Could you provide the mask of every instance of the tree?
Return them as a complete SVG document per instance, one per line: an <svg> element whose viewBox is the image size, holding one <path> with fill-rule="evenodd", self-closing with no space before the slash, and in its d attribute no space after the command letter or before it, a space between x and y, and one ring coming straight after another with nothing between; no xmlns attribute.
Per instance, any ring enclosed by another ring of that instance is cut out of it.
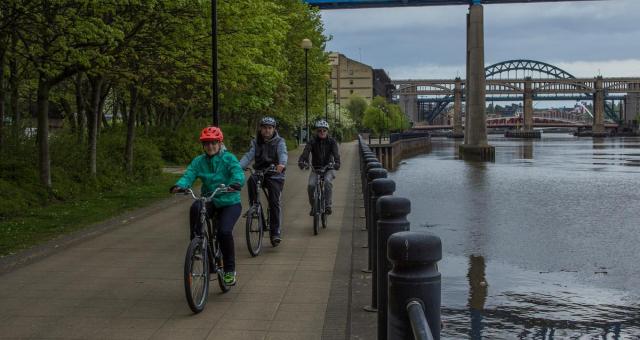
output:
<svg viewBox="0 0 640 340"><path fill-rule="evenodd" d="M364 114L368 106L368 104L365 99L359 96L354 95L350 99L349 103L346 107L355 123L357 128L361 128Z"/></svg>

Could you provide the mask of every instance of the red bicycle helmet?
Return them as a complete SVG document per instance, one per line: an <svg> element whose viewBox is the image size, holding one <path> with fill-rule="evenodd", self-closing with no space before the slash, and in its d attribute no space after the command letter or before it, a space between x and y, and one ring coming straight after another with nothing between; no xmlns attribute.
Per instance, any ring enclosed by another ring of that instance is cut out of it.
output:
<svg viewBox="0 0 640 340"><path fill-rule="evenodd" d="M224 137L222 132L220 128L214 126L211 126L204 128L201 133L199 138L201 142L210 141L217 141L222 142Z"/></svg>

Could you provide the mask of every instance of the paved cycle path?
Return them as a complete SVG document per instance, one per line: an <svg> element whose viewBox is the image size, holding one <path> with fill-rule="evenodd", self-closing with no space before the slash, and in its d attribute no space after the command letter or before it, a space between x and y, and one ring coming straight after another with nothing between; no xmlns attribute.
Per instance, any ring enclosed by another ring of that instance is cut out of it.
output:
<svg viewBox="0 0 640 340"><path fill-rule="evenodd" d="M188 241L188 208L192 201L186 197L175 197L136 214L130 214L103 232L0 275L0 339L15 338L46 339L56 338L75 339L310 339L346 338L351 258L351 238L356 200L354 192L357 179L357 147L355 143L343 143L341 149L343 162L334 186L334 205L328 228L313 236L306 191L308 173L295 167L300 150L291 151L283 197L284 205L283 244L273 249L266 238L262 254L255 258L249 257L244 236L244 218L239 219L235 229L238 284L225 294L221 293L213 280L206 310L198 315L192 314L185 300L183 284L183 263ZM247 206L244 189L243 194L243 211Z"/></svg>

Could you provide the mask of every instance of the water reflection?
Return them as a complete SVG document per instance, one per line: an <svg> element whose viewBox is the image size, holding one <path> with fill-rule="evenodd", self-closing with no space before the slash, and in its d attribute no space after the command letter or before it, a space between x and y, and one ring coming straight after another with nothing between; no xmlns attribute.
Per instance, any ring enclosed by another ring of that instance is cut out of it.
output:
<svg viewBox="0 0 640 340"><path fill-rule="evenodd" d="M484 257L472 255L469 258L469 268L467 276L469 283L469 297L468 306L470 311L471 321L471 331L470 333L471 339L481 339L482 335L482 322L486 299L487 297L487 284L485 276L485 264Z"/></svg>
<svg viewBox="0 0 640 340"><path fill-rule="evenodd" d="M459 160L456 156L456 141L436 139L431 153L406 160L390 177L396 181L398 195L409 197L416 208L409 217L413 229L425 227L442 238L444 255L440 265L443 281L442 301L444 322L443 339L640 339L640 263L637 259L637 249L640 242L640 216L638 212L640 167L640 138L581 139L571 136L545 134L541 140L529 141L491 137L490 144L496 145L496 163L482 163Z"/></svg>
<svg viewBox="0 0 640 340"><path fill-rule="evenodd" d="M518 147L519 153L519 158L522 159L529 159L527 160L533 159L533 142L529 140L526 141L525 141Z"/></svg>

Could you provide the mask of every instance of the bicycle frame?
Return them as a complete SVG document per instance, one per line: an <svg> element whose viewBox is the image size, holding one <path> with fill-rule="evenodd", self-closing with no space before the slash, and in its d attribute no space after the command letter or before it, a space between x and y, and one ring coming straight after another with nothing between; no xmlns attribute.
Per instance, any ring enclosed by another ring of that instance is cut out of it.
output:
<svg viewBox="0 0 640 340"><path fill-rule="evenodd" d="M270 222L268 217L270 216L270 209L271 208L267 207L267 219L264 218L264 209L262 209L262 204L260 200L260 191L268 198L267 190L262 186L265 176L268 174L276 174L275 168L276 167L272 166L265 170L255 170L251 168L246 168L251 172L251 176L255 178L255 186L256 184L255 192L256 194L255 201L250 209L258 209L266 228L264 229L269 230L270 228Z"/></svg>
<svg viewBox="0 0 640 340"><path fill-rule="evenodd" d="M329 165L321 167L313 167L313 171L317 176L315 191L314 198L317 194L320 201L321 211L315 213L323 213L326 204L324 195L325 195L324 191L325 179L326 174L328 171L333 169L333 164L329 164Z"/></svg>

